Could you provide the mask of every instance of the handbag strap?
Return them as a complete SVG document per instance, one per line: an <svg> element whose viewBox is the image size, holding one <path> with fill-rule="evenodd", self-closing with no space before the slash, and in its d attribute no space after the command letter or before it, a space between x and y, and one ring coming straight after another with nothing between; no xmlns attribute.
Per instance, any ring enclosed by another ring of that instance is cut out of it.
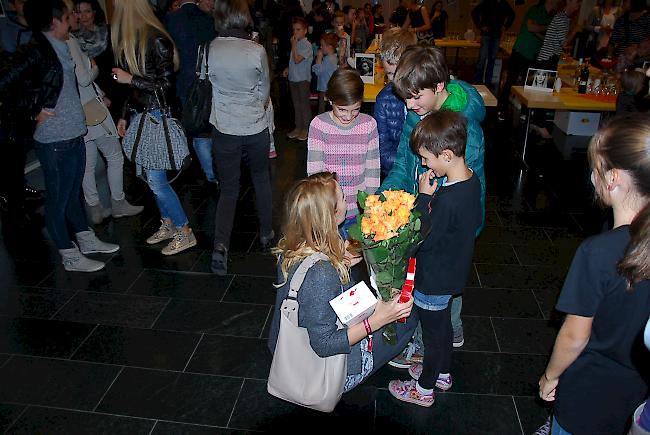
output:
<svg viewBox="0 0 650 435"><path fill-rule="evenodd" d="M145 117L148 116L147 113L143 113L140 118L138 126L138 129L136 133L136 137L134 143L133 148L131 152L131 161L134 162L136 161L137 151L139 147L140 142L145 120Z"/></svg>
<svg viewBox="0 0 650 435"><path fill-rule="evenodd" d="M293 325L298 326L298 315L299 305L297 299L297 295L303 283L308 270L316 263L321 260L328 261L330 260L324 253L317 252L304 259L295 271L289 284L290 288L287 296L284 300L281 306L281 311Z"/></svg>
<svg viewBox="0 0 650 435"><path fill-rule="evenodd" d="M172 143L169 131L168 118L168 113L169 107L167 106L164 91L160 85L156 85L154 88L154 93L159 105L162 119L163 127L170 165L173 171L178 170L175 160L174 160ZM159 94L159 89L162 96L162 99Z"/></svg>

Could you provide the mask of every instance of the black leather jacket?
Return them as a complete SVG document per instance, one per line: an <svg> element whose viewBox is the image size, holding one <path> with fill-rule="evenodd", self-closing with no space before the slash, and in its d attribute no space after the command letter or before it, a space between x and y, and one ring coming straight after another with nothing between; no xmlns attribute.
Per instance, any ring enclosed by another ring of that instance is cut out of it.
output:
<svg viewBox="0 0 650 435"><path fill-rule="evenodd" d="M43 108L55 108L63 85L63 68L52 46L45 36L39 32L35 32L30 42L20 48L11 56L11 60L0 65L0 99L5 107L34 119Z"/></svg>
<svg viewBox="0 0 650 435"><path fill-rule="evenodd" d="M131 86L133 90L132 97L128 99L124 107L122 119L128 119L127 110L134 110L139 112L147 108L155 110L160 107L154 90L158 89L158 95L162 98L161 89L168 104L173 103L174 77L174 44L170 39L160 33L155 33L150 37L147 47L147 52L145 58L145 76L133 76Z"/></svg>

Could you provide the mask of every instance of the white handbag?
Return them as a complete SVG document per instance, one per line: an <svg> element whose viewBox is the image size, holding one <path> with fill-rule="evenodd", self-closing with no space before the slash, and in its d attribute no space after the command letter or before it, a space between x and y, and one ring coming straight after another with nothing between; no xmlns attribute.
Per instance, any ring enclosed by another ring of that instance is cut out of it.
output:
<svg viewBox="0 0 650 435"><path fill-rule="evenodd" d="M331 412L339 401L343 392L347 371L347 354L339 354L324 358L319 357L311 347L307 330L298 326L298 306L297 296L307 271L319 260L329 261L328 257L321 253L315 253L301 262L291 280L289 292L281 307L281 311L279 332L267 385L268 392L274 396L301 406L325 412Z"/></svg>

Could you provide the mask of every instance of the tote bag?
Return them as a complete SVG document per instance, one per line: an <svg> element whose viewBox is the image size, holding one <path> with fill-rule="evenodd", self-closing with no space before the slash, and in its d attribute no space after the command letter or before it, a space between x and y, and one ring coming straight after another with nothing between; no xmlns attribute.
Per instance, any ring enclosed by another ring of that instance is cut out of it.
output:
<svg viewBox="0 0 650 435"><path fill-rule="evenodd" d="M297 296L307 271L319 260L329 261L328 257L321 253L316 253L302 261L292 278L288 295L281 307L280 328L267 385L268 392L274 396L301 406L325 412L331 412L339 401L343 392L347 371L347 354L341 354L323 358L319 357L311 347L307 330L298 326L298 306Z"/></svg>
<svg viewBox="0 0 650 435"><path fill-rule="evenodd" d="M142 113L135 115L125 137L122 142L123 149L127 158L146 169L151 170L170 170L179 171L187 168L191 162L187 140L184 132L179 122L170 116L169 109L164 98L164 93L162 89L155 88L154 92L160 106L160 118L149 109ZM161 100L159 93L163 95Z"/></svg>
<svg viewBox="0 0 650 435"><path fill-rule="evenodd" d="M182 123L188 135L192 136L211 131L212 127L209 121L212 109L212 86L209 79L208 72L209 48L210 41L199 46L198 51L196 69L196 77L183 104Z"/></svg>

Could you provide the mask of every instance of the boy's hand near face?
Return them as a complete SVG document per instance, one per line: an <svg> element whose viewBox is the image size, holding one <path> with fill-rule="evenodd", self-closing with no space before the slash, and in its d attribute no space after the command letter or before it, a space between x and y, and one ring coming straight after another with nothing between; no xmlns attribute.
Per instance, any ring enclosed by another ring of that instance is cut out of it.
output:
<svg viewBox="0 0 650 435"><path fill-rule="evenodd" d="M319 64L322 62L324 55L324 53L322 48L319 48L317 52L316 63Z"/></svg>
<svg viewBox="0 0 650 435"><path fill-rule="evenodd" d="M433 195L437 188L439 179L438 181L433 170L429 168L426 172L422 173L419 177L419 193L429 195ZM431 182L433 179L433 183Z"/></svg>

